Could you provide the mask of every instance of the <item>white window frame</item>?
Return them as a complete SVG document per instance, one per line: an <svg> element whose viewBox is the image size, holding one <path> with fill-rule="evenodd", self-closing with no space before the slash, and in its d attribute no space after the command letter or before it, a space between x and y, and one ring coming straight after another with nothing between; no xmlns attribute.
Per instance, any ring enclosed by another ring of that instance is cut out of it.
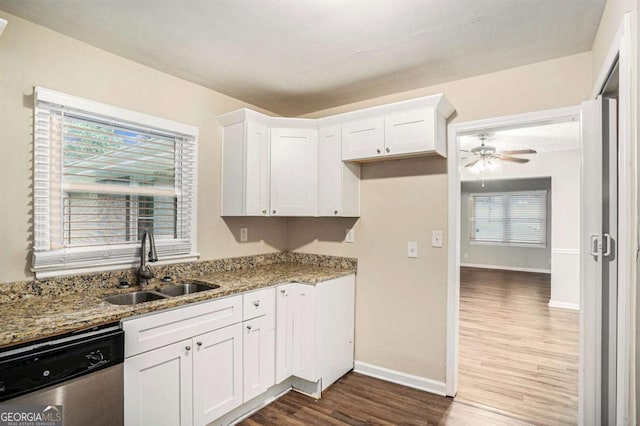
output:
<svg viewBox="0 0 640 426"><path fill-rule="evenodd" d="M485 192L469 193L468 206L468 215L469 229L468 236L470 245L485 246L503 246L514 247L537 248L546 248L549 243L548 238L549 215L548 208L548 190L527 190L525 191L513 191L491 192ZM495 196L528 195L533 194L545 194L545 229L544 233L545 237L545 243L532 243L512 242L504 240L502 241L490 241L476 240L472 237L474 236L475 214L473 203L474 196L482 196L486 197Z"/></svg>
<svg viewBox="0 0 640 426"><path fill-rule="evenodd" d="M32 271L38 279L62 275L123 269L137 266L140 261L139 247L133 244L89 247L71 247L59 249L51 249L51 241L52 215L50 209L52 197L62 195L50 193L51 179L60 178L61 171L51 170L50 131L48 123L38 120L37 116L48 109L39 106L42 102L83 112L135 126L154 129L188 138L194 154L193 159L179 178L188 175L193 181L191 204L190 230L188 240L156 240L160 258L158 264L164 264L196 260L199 256L197 249L197 185L198 141L199 129L196 127L134 111L69 95L41 87L34 87L34 218ZM176 252L177 244L181 244L182 249L180 254L170 254Z"/></svg>

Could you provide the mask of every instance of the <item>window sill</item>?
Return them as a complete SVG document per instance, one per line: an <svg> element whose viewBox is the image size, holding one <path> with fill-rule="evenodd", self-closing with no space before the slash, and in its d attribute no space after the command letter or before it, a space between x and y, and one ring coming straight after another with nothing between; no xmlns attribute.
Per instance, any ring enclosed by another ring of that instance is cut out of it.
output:
<svg viewBox="0 0 640 426"><path fill-rule="evenodd" d="M35 275L37 279L41 279L89 273L104 272L137 268L140 264L139 259L132 261L119 261L111 263L104 263L97 266L95 261L91 262L85 265L81 264L72 264L65 266L56 265L55 269L51 267L33 268L31 270ZM157 262L151 263L150 266L159 265L164 265L197 261L200 257L200 253L189 253L191 254L177 255L163 258Z"/></svg>

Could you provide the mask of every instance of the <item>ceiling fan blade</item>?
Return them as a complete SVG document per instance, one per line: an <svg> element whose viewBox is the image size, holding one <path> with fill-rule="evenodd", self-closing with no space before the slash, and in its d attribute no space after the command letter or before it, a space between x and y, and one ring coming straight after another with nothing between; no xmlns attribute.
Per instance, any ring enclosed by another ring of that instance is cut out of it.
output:
<svg viewBox="0 0 640 426"><path fill-rule="evenodd" d="M507 161L517 163L527 163L530 161L529 159L519 158L502 155L498 158L503 161Z"/></svg>
<svg viewBox="0 0 640 426"><path fill-rule="evenodd" d="M471 167L473 166L481 160L477 158L473 160L464 165L464 167Z"/></svg>
<svg viewBox="0 0 640 426"><path fill-rule="evenodd" d="M521 149L521 150L501 151L501 154L511 155L516 154L535 154L538 152L532 149Z"/></svg>

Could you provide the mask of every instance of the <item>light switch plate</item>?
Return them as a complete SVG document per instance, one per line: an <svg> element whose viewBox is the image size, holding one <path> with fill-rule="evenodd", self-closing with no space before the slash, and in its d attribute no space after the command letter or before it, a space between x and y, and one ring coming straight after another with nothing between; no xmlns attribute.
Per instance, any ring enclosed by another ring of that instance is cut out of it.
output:
<svg viewBox="0 0 640 426"><path fill-rule="evenodd" d="M348 243L354 243L355 241L354 229L352 228L347 228L346 231L345 242Z"/></svg>
<svg viewBox="0 0 640 426"><path fill-rule="evenodd" d="M418 246L417 242L408 242L408 257L411 258L417 258L418 256Z"/></svg>
<svg viewBox="0 0 640 426"><path fill-rule="evenodd" d="M248 240L248 228L240 228L240 242L247 242Z"/></svg>
<svg viewBox="0 0 640 426"><path fill-rule="evenodd" d="M432 247L436 247L439 248L443 247L443 231L435 230L433 231L432 232Z"/></svg>

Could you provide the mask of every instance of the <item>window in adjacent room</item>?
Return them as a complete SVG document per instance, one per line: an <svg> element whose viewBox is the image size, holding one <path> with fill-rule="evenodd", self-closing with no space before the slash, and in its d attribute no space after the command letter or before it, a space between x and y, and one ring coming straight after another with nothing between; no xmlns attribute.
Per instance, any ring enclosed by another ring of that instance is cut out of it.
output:
<svg viewBox="0 0 640 426"><path fill-rule="evenodd" d="M470 219L470 243L518 245L544 247L547 243L547 191L525 191L523 192L482 193L471 194L469 199Z"/></svg>
<svg viewBox="0 0 640 426"><path fill-rule="evenodd" d="M37 87L35 96L34 169L34 228L33 271L40 277L80 271L112 269L129 266L139 261L139 240L145 229L154 231L158 255L161 260L183 259L195 256L196 148L197 128L131 111L66 95Z"/></svg>

